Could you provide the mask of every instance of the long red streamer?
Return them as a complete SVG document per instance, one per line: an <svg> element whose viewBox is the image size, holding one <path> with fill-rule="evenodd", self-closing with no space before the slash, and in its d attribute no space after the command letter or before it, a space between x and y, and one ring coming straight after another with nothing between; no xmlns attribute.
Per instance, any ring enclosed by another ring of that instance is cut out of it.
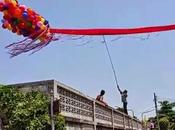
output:
<svg viewBox="0 0 175 130"><path fill-rule="evenodd" d="M157 32L164 31L175 30L175 24L173 25L160 26L144 27L137 28L121 29L106 29L108 28L104 29L57 29L51 28L50 31L52 33L64 34L79 35L120 35L133 34L146 33Z"/></svg>

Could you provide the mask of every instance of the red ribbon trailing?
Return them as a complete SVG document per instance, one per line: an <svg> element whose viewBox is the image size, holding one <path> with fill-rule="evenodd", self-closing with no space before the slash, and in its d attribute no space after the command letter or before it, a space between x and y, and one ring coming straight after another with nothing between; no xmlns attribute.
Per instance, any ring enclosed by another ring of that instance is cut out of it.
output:
<svg viewBox="0 0 175 130"><path fill-rule="evenodd" d="M175 30L175 24L173 25L160 26L144 27L135 28L121 29L106 29L108 28L104 29L61 29L51 28L50 31L52 33L64 34L77 35L121 35L132 34L147 33L158 32L162 31L166 31Z"/></svg>

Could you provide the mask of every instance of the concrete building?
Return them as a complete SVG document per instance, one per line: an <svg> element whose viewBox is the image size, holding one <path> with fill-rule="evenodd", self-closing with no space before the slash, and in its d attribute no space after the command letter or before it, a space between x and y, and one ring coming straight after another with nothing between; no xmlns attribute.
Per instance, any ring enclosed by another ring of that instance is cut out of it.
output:
<svg viewBox="0 0 175 130"><path fill-rule="evenodd" d="M17 87L23 91L39 91L50 94L52 91L53 93L54 98L60 98L60 104L61 114L65 117L66 121L66 126L67 130L141 130L142 128L141 123L140 121L122 113L109 106L106 107L99 102L98 102L94 99L76 90L66 85L55 80L46 80L42 81L24 83L14 84L12 85Z"/></svg>

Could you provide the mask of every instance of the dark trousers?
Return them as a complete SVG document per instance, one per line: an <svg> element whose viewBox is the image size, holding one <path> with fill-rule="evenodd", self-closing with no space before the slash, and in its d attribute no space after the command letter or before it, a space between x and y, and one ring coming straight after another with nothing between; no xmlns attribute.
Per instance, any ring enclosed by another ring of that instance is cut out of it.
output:
<svg viewBox="0 0 175 130"><path fill-rule="evenodd" d="M123 109L125 114L128 114L127 107L127 102L123 102Z"/></svg>

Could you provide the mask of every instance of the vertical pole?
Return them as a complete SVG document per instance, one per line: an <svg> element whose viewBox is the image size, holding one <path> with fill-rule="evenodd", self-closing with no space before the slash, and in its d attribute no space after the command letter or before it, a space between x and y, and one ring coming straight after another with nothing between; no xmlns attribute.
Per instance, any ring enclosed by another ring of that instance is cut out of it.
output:
<svg viewBox="0 0 175 130"><path fill-rule="evenodd" d="M124 130L126 130L126 126L125 121L126 121L125 116L123 113L123 124Z"/></svg>
<svg viewBox="0 0 175 130"><path fill-rule="evenodd" d="M137 130L139 130L139 122L137 120Z"/></svg>
<svg viewBox="0 0 175 130"><path fill-rule="evenodd" d="M96 130L96 114L95 116L96 111L95 100L93 102L93 118L94 126L94 130Z"/></svg>
<svg viewBox="0 0 175 130"><path fill-rule="evenodd" d="M128 111L132 112L131 124L132 130L134 129L133 123L134 121L134 115L135 117L134 112L132 109L128 109Z"/></svg>
<svg viewBox="0 0 175 130"><path fill-rule="evenodd" d="M112 108L112 116L111 114L112 118L112 129L114 130L114 110Z"/></svg>
<svg viewBox="0 0 175 130"><path fill-rule="evenodd" d="M55 128L54 123L54 119L53 106L54 95L53 94L53 90L51 90L50 94L51 92L51 107L50 105L51 109L51 126L52 130L55 130L54 126Z"/></svg>
<svg viewBox="0 0 175 130"><path fill-rule="evenodd" d="M131 124L132 130L134 129L133 122L133 118L131 118Z"/></svg>
<svg viewBox="0 0 175 130"><path fill-rule="evenodd" d="M155 93L154 94L154 100L155 106L156 116L157 120L158 130L160 130L159 119L158 114L157 101L157 97Z"/></svg>
<svg viewBox="0 0 175 130"><path fill-rule="evenodd" d="M142 118L142 129L144 129L144 118L143 117L144 111L141 116Z"/></svg>

